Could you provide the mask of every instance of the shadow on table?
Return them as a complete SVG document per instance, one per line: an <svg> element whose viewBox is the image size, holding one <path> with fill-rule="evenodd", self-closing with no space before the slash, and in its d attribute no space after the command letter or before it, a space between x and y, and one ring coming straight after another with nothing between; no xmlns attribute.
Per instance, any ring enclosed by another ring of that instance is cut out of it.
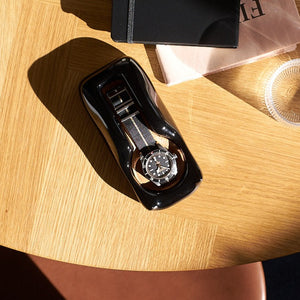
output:
<svg viewBox="0 0 300 300"><path fill-rule="evenodd" d="M136 200L136 198L132 190L109 149L104 139L88 114L80 97L79 88L81 81L90 74L113 60L123 56L122 52L103 42L90 38L77 38L59 47L43 57L34 62L28 71L28 77L31 85L34 91L40 100L72 136L84 153L99 176L111 186L126 195Z"/></svg>
<svg viewBox="0 0 300 300"><path fill-rule="evenodd" d="M64 298L51 283L47 278L26 254L9 249L4 247L0 247L0 253L1 271L0 275L1 281L1 299L28 299L59 300Z"/></svg>
<svg viewBox="0 0 300 300"><path fill-rule="evenodd" d="M144 46L149 60L150 62L153 73L156 79L163 83L165 83L163 76L158 59L156 53L156 46L154 45L146 45Z"/></svg>
<svg viewBox="0 0 300 300"><path fill-rule="evenodd" d="M61 7L64 12L71 13L83 20L87 25L93 29L107 31L111 31L111 19L112 1L108 0L86 0L82 1L78 0L61 0Z"/></svg>
<svg viewBox="0 0 300 300"><path fill-rule="evenodd" d="M112 0L97 0L99 1L91 0L87 0L83 1L79 0L60 0L62 10L67 13L71 13L85 22L90 28L98 30L107 31L111 31L111 22ZM163 77L155 51L155 45L144 45L155 76L160 82L164 82Z"/></svg>

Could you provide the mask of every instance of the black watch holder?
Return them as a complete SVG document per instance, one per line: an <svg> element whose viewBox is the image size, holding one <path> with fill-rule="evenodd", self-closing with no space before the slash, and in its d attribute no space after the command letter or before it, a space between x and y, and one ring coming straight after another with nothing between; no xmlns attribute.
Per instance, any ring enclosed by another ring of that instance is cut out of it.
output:
<svg viewBox="0 0 300 300"><path fill-rule="evenodd" d="M139 201L149 210L156 210L166 208L172 205L187 196L194 191L202 179L201 171L177 129L172 119L163 105L148 77L136 61L128 57L124 57L109 64L86 78L81 84L80 91L85 107L104 137L121 169L132 187Z"/></svg>

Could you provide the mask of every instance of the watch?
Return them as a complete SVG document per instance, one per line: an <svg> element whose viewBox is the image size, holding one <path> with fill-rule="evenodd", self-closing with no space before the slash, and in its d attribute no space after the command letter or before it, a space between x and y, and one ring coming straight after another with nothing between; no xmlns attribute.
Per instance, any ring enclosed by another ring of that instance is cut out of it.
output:
<svg viewBox="0 0 300 300"><path fill-rule="evenodd" d="M176 160L178 155L172 153L167 149L159 144L154 138L144 121L142 115L134 101L133 94L127 86L125 82L120 82L119 84L106 93L107 97L113 106L116 113L133 143L140 152L140 158L142 166L142 169L144 176L158 187L168 184L171 180L175 178L178 173Z"/></svg>
<svg viewBox="0 0 300 300"><path fill-rule="evenodd" d="M202 180L202 175L197 163L190 152L181 135L147 75L136 61L129 57L124 57L112 62L85 78L81 84L80 91L85 107L107 143L112 153L138 200L149 210L157 210L169 207L193 192ZM108 172L114 172L115 170L103 169Z"/></svg>
<svg viewBox="0 0 300 300"><path fill-rule="evenodd" d="M170 182L178 173L176 161L177 155L173 154L163 147L159 145L159 148L152 151L148 153L145 157L141 157L142 164L142 168L145 176L151 181L158 186L160 186Z"/></svg>

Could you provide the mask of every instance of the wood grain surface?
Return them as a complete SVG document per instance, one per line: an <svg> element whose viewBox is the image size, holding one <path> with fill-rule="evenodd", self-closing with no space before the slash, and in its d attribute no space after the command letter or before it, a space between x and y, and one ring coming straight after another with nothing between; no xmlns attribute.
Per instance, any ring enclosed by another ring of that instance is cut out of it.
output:
<svg viewBox="0 0 300 300"><path fill-rule="evenodd" d="M262 101L265 81L278 64L300 55L300 48L290 53L168 88L163 82L153 46L120 44L112 42L110 34L111 0L1 0L0 13L0 186L0 244L24 252L63 261L98 267L134 270L185 270L223 267L286 255L300 250L300 131L280 124L268 115ZM85 110L78 92L79 83L87 75L122 55L131 56L139 62L149 76L203 172L204 180L196 192L176 205L164 211L148 212L138 203L100 134Z"/></svg>

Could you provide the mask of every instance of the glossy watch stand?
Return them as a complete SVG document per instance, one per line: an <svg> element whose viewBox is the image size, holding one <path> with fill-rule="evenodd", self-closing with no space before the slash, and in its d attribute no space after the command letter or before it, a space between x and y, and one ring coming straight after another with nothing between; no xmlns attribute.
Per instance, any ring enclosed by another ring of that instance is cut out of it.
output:
<svg viewBox="0 0 300 300"><path fill-rule="evenodd" d="M106 140L114 156L135 192L140 202L149 210L165 209L193 192L202 179L201 171L187 147L168 113L162 104L151 82L143 70L132 58L124 57L104 67L84 80L81 86L81 95L89 113Z"/></svg>

